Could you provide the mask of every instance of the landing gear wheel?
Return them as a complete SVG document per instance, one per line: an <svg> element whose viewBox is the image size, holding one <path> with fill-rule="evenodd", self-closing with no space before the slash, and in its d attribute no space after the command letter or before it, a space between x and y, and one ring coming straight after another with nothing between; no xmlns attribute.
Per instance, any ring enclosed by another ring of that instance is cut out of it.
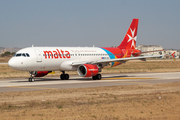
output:
<svg viewBox="0 0 180 120"><path fill-rule="evenodd" d="M32 78L29 78L28 81L31 82L32 82Z"/></svg>
<svg viewBox="0 0 180 120"><path fill-rule="evenodd" d="M67 74L64 75L65 80L69 80L69 75Z"/></svg>
<svg viewBox="0 0 180 120"><path fill-rule="evenodd" d="M102 77L101 74L97 74L96 76L92 76L92 79L95 80L101 80Z"/></svg>
<svg viewBox="0 0 180 120"><path fill-rule="evenodd" d="M97 74L96 77L97 80L101 80L102 77L101 74Z"/></svg>
<svg viewBox="0 0 180 120"><path fill-rule="evenodd" d="M64 74L61 74L60 77L61 81L62 80L66 79L64 78Z"/></svg>
<svg viewBox="0 0 180 120"><path fill-rule="evenodd" d="M96 76L92 76L92 79L95 80L96 80Z"/></svg>
<svg viewBox="0 0 180 120"><path fill-rule="evenodd" d="M30 82L34 82L35 81L34 78L29 78L28 81Z"/></svg>
<svg viewBox="0 0 180 120"><path fill-rule="evenodd" d="M60 77L61 80L69 80L69 75L67 74L61 74Z"/></svg>

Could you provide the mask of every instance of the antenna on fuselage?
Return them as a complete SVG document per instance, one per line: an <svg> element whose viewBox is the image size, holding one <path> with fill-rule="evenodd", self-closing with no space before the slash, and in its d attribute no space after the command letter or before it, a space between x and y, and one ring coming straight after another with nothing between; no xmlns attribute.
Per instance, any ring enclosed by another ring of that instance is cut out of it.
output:
<svg viewBox="0 0 180 120"><path fill-rule="evenodd" d="M95 47L95 45L92 46Z"/></svg>
<svg viewBox="0 0 180 120"><path fill-rule="evenodd" d="M32 44L32 47L34 47L34 44Z"/></svg>

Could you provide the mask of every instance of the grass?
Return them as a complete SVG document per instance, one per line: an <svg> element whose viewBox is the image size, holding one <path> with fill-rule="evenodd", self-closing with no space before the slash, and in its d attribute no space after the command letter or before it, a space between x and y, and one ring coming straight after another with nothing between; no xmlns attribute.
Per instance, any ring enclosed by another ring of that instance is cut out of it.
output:
<svg viewBox="0 0 180 120"><path fill-rule="evenodd" d="M8 62L11 57L0 57L0 63L3 63Z"/></svg>
<svg viewBox="0 0 180 120"><path fill-rule="evenodd" d="M4 120L15 119L24 119L28 120L35 119L39 120L60 119L76 120L93 119L107 120L136 119L141 119L145 120L154 119L180 119L180 107L179 109L180 103L180 82L173 83L158 84L140 85L116 86L107 87L87 88L61 89L38 91L16 92L0 93L0 118ZM158 98L161 97L161 99Z"/></svg>

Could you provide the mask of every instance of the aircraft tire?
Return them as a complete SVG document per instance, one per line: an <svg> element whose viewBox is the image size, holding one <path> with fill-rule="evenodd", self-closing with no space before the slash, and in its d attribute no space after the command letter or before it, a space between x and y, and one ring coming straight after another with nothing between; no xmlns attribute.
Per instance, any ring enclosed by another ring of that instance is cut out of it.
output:
<svg viewBox="0 0 180 120"><path fill-rule="evenodd" d="M34 82L36 80L33 78L29 78L28 81L30 82Z"/></svg>
<svg viewBox="0 0 180 120"><path fill-rule="evenodd" d="M92 76L92 79L95 80L98 78L96 76Z"/></svg>
<svg viewBox="0 0 180 120"><path fill-rule="evenodd" d="M32 82L32 78L29 78L28 81L31 82Z"/></svg>
<svg viewBox="0 0 180 120"><path fill-rule="evenodd" d="M97 80L101 80L102 77L101 74L97 74L96 77Z"/></svg>
<svg viewBox="0 0 180 120"><path fill-rule="evenodd" d="M65 74L64 76L65 80L69 80L69 74Z"/></svg>
<svg viewBox="0 0 180 120"><path fill-rule="evenodd" d="M97 74L96 76L92 76L92 79L95 80L101 80L102 77L101 74Z"/></svg>
<svg viewBox="0 0 180 120"><path fill-rule="evenodd" d="M65 79L64 74L61 74L60 77L61 80L64 80Z"/></svg>

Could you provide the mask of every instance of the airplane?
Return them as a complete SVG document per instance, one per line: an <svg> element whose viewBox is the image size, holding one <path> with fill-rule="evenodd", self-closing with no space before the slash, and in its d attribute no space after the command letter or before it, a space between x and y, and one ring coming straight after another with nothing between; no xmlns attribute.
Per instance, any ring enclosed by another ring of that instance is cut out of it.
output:
<svg viewBox="0 0 180 120"><path fill-rule="evenodd" d="M129 60L134 60L139 59L146 62L146 58L159 57L163 56L162 55L150 56L141 56L141 54L149 52L143 52L139 50L135 49L137 36L138 24L139 19L133 19L127 32L123 40L119 46L115 47L60 47L35 47L33 46L22 49L15 53L15 55L8 61L8 65L12 68L18 70L25 71L29 71L30 77L28 80L29 82L33 82L35 77L42 77L53 71L60 71L63 73L59 76L61 80L68 80L69 78L69 74L66 74L65 71L77 71L80 76L83 77L92 77L93 80L100 80L102 77L100 73L102 68L106 67L107 66L114 67L123 63L125 63ZM154 52L155 51L150 51L150 52Z"/></svg>
<svg viewBox="0 0 180 120"><path fill-rule="evenodd" d="M174 59L176 56L174 51L171 55L172 55Z"/></svg>

